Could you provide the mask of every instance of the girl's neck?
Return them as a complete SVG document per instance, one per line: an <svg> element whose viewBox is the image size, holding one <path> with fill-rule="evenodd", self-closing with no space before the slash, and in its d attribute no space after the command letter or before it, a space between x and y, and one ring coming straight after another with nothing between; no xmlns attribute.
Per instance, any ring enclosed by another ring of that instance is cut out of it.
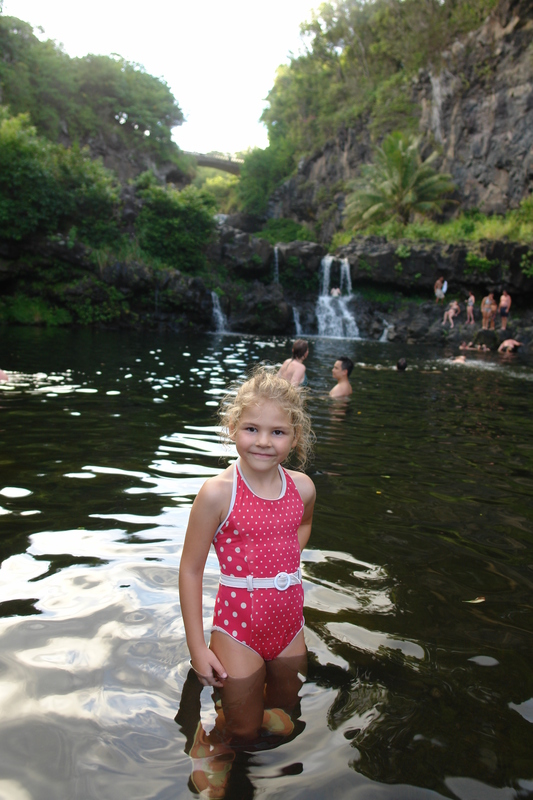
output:
<svg viewBox="0 0 533 800"><path fill-rule="evenodd" d="M251 490L258 496L264 499L268 499L275 500L279 498L282 490L283 483L278 465L267 472L261 473L252 470L239 458L238 465L240 472Z"/></svg>

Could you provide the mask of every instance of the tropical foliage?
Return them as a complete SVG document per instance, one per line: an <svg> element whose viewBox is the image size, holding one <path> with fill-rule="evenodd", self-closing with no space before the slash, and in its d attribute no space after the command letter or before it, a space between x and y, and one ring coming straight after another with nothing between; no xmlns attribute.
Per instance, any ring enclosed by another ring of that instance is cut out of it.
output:
<svg viewBox="0 0 533 800"><path fill-rule="evenodd" d="M142 250L149 256L182 269L186 272L195 272L205 263L204 252L215 224L213 216L216 206L214 198L206 192L190 186L181 191L160 186L153 181L147 184L145 178L139 184L138 194L144 203L135 223L138 242Z"/></svg>
<svg viewBox="0 0 533 800"><path fill-rule="evenodd" d="M415 214L425 215L440 210L446 201L446 195L450 194L454 188L450 175L437 172L431 165L439 155L434 151L423 161L419 149L420 139L397 132L387 136L380 147L376 148L373 163L362 167L360 179L352 184L353 192L349 194L346 201L345 218L347 227L364 226L372 222L396 218L405 226Z"/></svg>
<svg viewBox="0 0 533 800"><path fill-rule="evenodd" d="M295 171L300 157L309 155L341 131L351 127L368 129L375 143L394 130L414 134L418 125L418 110L412 99L412 79L420 68L431 64L436 68L439 56L458 36L478 27L498 0L332 0L322 4L301 27L302 47L300 52L291 56L289 63L279 67L262 116L269 133L269 147L259 154L255 151L247 158L241 181L240 196L246 209L262 212L266 209L268 194Z"/></svg>
<svg viewBox="0 0 533 800"><path fill-rule="evenodd" d="M5 110L0 109L0 237L18 241L34 235L43 235L67 232L73 226L77 227L78 236L85 242L98 246L114 240L117 235L117 207L119 194L117 185L112 175L97 162L91 160L87 152L76 146L70 150L51 143L38 135L34 126L30 125L28 115L10 117Z"/></svg>
<svg viewBox="0 0 533 800"><path fill-rule="evenodd" d="M128 62L118 56L113 57L89 55L83 58L71 58L55 43L49 40L42 42L34 34L31 25L13 17L0 16L0 95L13 114L28 113L39 134L54 142L87 144L95 136L101 141L115 141L131 150L149 153L158 158L177 159L179 150L171 140L172 128L183 122L183 115L167 84L162 80L149 75L141 65Z"/></svg>

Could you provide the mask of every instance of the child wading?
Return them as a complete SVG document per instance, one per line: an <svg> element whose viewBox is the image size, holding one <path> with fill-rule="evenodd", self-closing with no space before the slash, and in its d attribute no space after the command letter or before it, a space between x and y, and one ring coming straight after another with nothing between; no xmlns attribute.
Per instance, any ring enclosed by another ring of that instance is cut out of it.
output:
<svg viewBox="0 0 533 800"><path fill-rule="evenodd" d="M313 437L301 390L269 370L259 369L241 386L236 395L228 395L221 405L220 417L223 428L237 449L239 460L203 485L192 507L180 565L180 601L192 666L202 685L215 687L219 698L215 728L207 735L199 724L189 755L194 759L192 780L197 789L212 797L223 797L234 754L230 744L251 743L266 735L289 736L295 728L290 716L298 702L298 692L306 671L306 659L300 555L310 536L315 495L314 483L303 473L281 467L293 450L302 469L306 463ZM211 544L215 546L221 573L209 646L205 643L202 610L202 576Z"/></svg>

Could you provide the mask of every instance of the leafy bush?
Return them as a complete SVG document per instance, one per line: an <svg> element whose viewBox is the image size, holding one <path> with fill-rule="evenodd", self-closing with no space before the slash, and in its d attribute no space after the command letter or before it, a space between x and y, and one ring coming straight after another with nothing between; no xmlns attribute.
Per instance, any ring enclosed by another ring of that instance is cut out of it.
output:
<svg viewBox="0 0 533 800"><path fill-rule="evenodd" d="M466 256L465 261L468 267L465 271L465 274L480 273L489 273L494 267L498 266L498 262L487 259L472 251L469 251Z"/></svg>
<svg viewBox="0 0 533 800"><path fill-rule="evenodd" d="M303 226L293 220L281 218L279 219L270 219L259 233L255 234L258 238L264 239L274 245L280 242L305 241L317 241L314 232Z"/></svg>
<svg viewBox="0 0 533 800"><path fill-rule="evenodd" d="M281 140L272 144L265 149L256 148L244 155L244 162L241 168L241 176L237 189L238 195L244 210L250 213L261 215L266 212L270 195L280 182L290 174L294 168L293 149L289 142Z"/></svg>
<svg viewBox="0 0 533 800"><path fill-rule="evenodd" d="M127 149L174 161L179 158L179 151L172 139L172 128L183 122L183 115L167 84L163 80L148 74L141 65L129 62L117 55L107 56L88 55L82 58L70 58L55 42L39 40L33 33L32 27L17 18L0 15L0 80L3 102L9 105L14 114L27 112L40 135L55 143L65 140L87 142L94 136L114 144L118 142Z"/></svg>
<svg viewBox="0 0 533 800"><path fill-rule="evenodd" d="M5 110L0 114L0 236L7 239L20 240L32 235L45 235L68 230L75 225L77 237L86 243L95 246L116 241L118 235L117 206L119 195L117 186L110 173L98 162L91 160L87 151L74 147L69 150L59 145L54 145L38 135L26 114L11 118Z"/></svg>
<svg viewBox="0 0 533 800"><path fill-rule="evenodd" d="M521 256L520 264L521 270L526 277L533 278L533 253L529 252L525 253Z"/></svg>
<svg viewBox="0 0 533 800"><path fill-rule="evenodd" d="M217 209L220 213L229 214L237 212L240 208L240 203L237 189L239 182L238 177L213 168L203 167L198 167L193 181L193 185L210 193L215 199L217 205Z"/></svg>
<svg viewBox="0 0 533 800"><path fill-rule="evenodd" d="M9 239L20 240L34 233L47 233L57 230L58 224L66 209L68 200L59 179L56 150L52 145L37 136L35 128L30 125L28 115L21 115L12 119L4 112L0 121L0 236Z"/></svg>
<svg viewBox="0 0 533 800"><path fill-rule="evenodd" d="M23 325L39 325L54 326L67 325L72 323L72 317L67 309L58 307L51 304L44 298L28 296L20 293L5 299L3 312L0 316L4 321L17 323Z"/></svg>
<svg viewBox="0 0 533 800"><path fill-rule="evenodd" d="M215 226L213 216L215 201L211 195L192 186L180 191L152 185L138 192L143 201L143 206L137 218L135 226L140 247L150 256L157 258L172 266L178 267L186 271L194 272L201 268L205 262L204 251Z"/></svg>

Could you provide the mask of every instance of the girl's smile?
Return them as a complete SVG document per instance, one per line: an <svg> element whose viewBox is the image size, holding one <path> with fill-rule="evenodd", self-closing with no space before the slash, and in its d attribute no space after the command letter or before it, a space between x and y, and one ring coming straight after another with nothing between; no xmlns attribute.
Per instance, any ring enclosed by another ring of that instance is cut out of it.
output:
<svg viewBox="0 0 533 800"><path fill-rule="evenodd" d="M231 434L240 457L253 469L261 469L264 464L270 467L276 467L286 459L295 443L294 429L286 412L275 401L263 400L247 408L243 411L235 429Z"/></svg>

